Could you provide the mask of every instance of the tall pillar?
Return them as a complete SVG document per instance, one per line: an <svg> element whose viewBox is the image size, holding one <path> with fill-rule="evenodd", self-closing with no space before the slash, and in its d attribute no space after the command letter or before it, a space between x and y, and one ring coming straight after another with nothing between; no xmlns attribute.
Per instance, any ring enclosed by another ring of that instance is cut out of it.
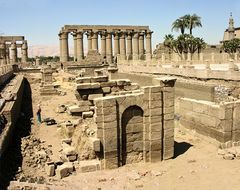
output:
<svg viewBox="0 0 240 190"><path fill-rule="evenodd" d="M153 32L151 31L147 31L146 34L146 59L148 59L148 60L152 58L152 46L151 37Z"/></svg>
<svg viewBox="0 0 240 190"><path fill-rule="evenodd" d="M119 32L117 31L113 33L114 37L114 57L117 57L118 54L120 54L119 47Z"/></svg>
<svg viewBox="0 0 240 190"><path fill-rule="evenodd" d="M28 59L28 47L27 42L28 41L24 40L22 45L21 54L22 55L21 60L22 63L27 63Z"/></svg>
<svg viewBox="0 0 240 190"><path fill-rule="evenodd" d="M138 32L134 32L133 37L133 44L132 48L133 54L133 60L138 60L139 58L139 33Z"/></svg>
<svg viewBox="0 0 240 190"><path fill-rule="evenodd" d="M6 63L6 44L5 43L1 43L0 46L0 65L5 65Z"/></svg>
<svg viewBox="0 0 240 190"><path fill-rule="evenodd" d="M93 31L92 34L92 49L94 50L98 50L98 31Z"/></svg>
<svg viewBox="0 0 240 190"><path fill-rule="evenodd" d="M92 49L92 38L91 31L88 31L86 35L87 35L88 45L88 51Z"/></svg>
<svg viewBox="0 0 240 190"><path fill-rule="evenodd" d="M108 64L112 64L113 61L112 56L113 55L112 52L112 32L107 32L106 37L106 59L108 63Z"/></svg>
<svg viewBox="0 0 240 190"><path fill-rule="evenodd" d="M12 64L17 63L17 49L16 42L12 42L10 49L11 49L11 62Z"/></svg>
<svg viewBox="0 0 240 190"><path fill-rule="evenodd" d="M83 40L83 31L79 31L75 34L77 34L77 49L76 47L77 51L77 61L79 61L83 59L84 59L84 55Z"/></svg>
<svg viewBox="0 0 240 190"><path fill-rule="evenodd" d="M139 34L139 57L140 59L144 59L144 33L142 32L140 33Z"/></svg>
<svg viewBox="0 0 240 190"><path fill-rule="evenodd" d="M120 58L121 60L125 60L126 58L126 44L125 40L126 34L125 32L120 32Z"/></svg>
<svg viewBox="0 0 240 190"><path fill-rule="evenodd" d="M10 64L10 58L9 47L6 46L6 64Z"/></svg>
<svg viewBox="0 0 240 190"><path fill-rule="evenodd" d="M78 34L74 33L71 35L73 36L74 46L74 62L78 61L77 60L77 35Z"/></svg>
<svg viewBox="0 0 240 190"><path fill-rule="evenodd" d="M60 50L59 48L60 52L59 50L60 54L59 56L60 58L60 62L64 61L63 60L62 53L62 36L60 32L58 35L59 36Z"/></svg>
<svg viewBox="0 0 240 190"><path fill-rule="evenodd" d="M133 33L129 32L127 34L127 50L126 55L127 53L127 57L128 61L130 59L132 59L132 34Z"/></svg>
<svg viewBox="0 0 240 190"><path fill-rule="evenodd" d="M69 61L69 56L68 41L68 34L67 32L63 32L61 35L62 43L62 62L66 62Z"/></svg>
<svg viewBox="0 0 240 190"><path fill-rule="evenodd" d="M106 33L107 32L103 31L101 33L101 54L103 58L106 57Z"/></svg>

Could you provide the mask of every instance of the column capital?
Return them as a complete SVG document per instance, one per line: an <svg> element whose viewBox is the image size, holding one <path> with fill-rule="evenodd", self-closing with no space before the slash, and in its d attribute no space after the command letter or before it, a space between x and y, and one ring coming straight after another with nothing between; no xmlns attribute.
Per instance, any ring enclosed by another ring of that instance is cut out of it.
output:
<svg viewBox="0 0 240 190"><path fill-rule="evenodd" d="M151 36L153 32L154 31L147 31L145 32L146 38L151 38Z"/></svg>
<svg viewBox="0 0 240 190"><path fill-rule="evenodd" d="M77 31L76 34L77 35L77 39L83 39L83 33L85 32L81 31Z"/></svg>
<svg viewBox="0 0 240 190"><path fill-rule="evenodd" d="M22 44L22 49L28 49L27 40L24 40Z"/></svg>
<svg viewBox="0 0 240 190"><path fill-rule="evenodd" d="M125 31L120 31L119 34L120 39L125 39L127 32Z"/></svg>
<svg viewBox="0 0 240 190"><path fill-rule="evenodd" d="M118 40L119 38L119 31L113 31L112 33L114 37L115 40Z"/></svg>
<svg viewBox="0 0 240 190"><path fill-rule="evenodd" d="M61 35L61 39L67 39L68 37L68 32L63 32L59 35Z"/></svg>
<svg viewBox="0 0 240 190"><path fill-rule="evenodd" d="M112 32L108 31L106 33L106 37L107 39L112 38Z"/></svg>
<svg viewBox="0 0 240 190"><path fill-rule="evenodd" d="M107 34L107 32L105 31L101 31L99 32L102 39L105 39Z"/></svg>
<svg viewBox="0 0 240 190"><path fill-rule="evenodd" d="M92 31L91 34L92 39L97 39L98 37L99 31Z"/></svg>
<svg viewBox="0 0 240 190"><path fill-rule="evenodd" d="M133 32L133 38L139 38L139 32L135 31L137 32Z"/></svg>

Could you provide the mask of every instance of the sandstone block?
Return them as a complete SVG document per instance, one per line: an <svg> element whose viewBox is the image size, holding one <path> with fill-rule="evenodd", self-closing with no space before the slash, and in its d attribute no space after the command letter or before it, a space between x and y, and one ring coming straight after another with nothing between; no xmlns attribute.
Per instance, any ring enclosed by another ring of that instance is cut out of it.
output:
<svg viewBox="0 0 240 190"><path fill-rule="evenodd" d="M62 165L57 167L56 172L56 176L60 179L61 179L68 176L73 172L74 168L72 163L68 162L67 162Z"/></svg>
<svg viewBox="0 0 240 190"><path fill-rule="evenodd" d="M85 112L83 111L88 111L89 110L89 106L81 106L81 107L77 105L72 105L74 106L69 106L68 108L68 112L71 114Z"/></svg>
<svg viewBox="0 0 240 190"><path fill-rule="evenodd" d="M111 88L109 87L103 87L102 90L104 94L112 93L111 92Z"/></svg>
<svg viewBox="0 0 240 190"><path fill-rule="evenodd" d="M99 98L103 97L103 94L89 94L88 99L89 100L94 100L95 98Z"/></svg>
<svg viewBox="0 0 240 190"><path fill-rule="evenodd" d="M90 140L92 144L92 149L96 152L100 152L100 139L96 138L90 138Z"/></svg>
<svg viewBox="0 0 240 190"><path fill-rule="evenodd" d="M117 86L117 85L116 81L110 81L106 82L101 82L100 85L102 87L110 87Z"/></svg>
<svg viewBox="0 0 240 190"><path fill-rule="evenodd" d="M89 111L85 112L82 112L82 115L83 119L93 117L93 113L94 115L93 111Z"/></svg>
<svg viewBox="0 0 240 190"><path fill-rule="evenodd" d="M100 84L98 83L80 83L82 84L77 84L76 87L77 90L81 90L92 89L99 89L100 88Z"/></svg>
<svg viewBox="0 0 240 190"><path fill-rule="evenodd" d="M49 177L50 175L50 177L55 175L55 165L53 164L50 165L46 164L45 169L46 172Z"/></svg>
<svg viewBox="0 0 240 190"><path fill-rule="evenodd" d="M80 84L78 83L90 83L91 81L91 77L78 77L75 79L76 83Z"/></svg>
<svg viewBox="0 0 240 190"><path fill-rule="evenodd" d="M92 83L97 82L108 82L108 76L95 76L97 77L92 77L91 80Z"/></svg>

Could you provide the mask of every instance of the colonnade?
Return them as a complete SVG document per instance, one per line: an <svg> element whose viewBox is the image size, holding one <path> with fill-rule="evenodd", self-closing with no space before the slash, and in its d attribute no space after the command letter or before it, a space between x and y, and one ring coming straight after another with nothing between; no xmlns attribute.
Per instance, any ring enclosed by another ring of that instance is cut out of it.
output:
<svg viewBox="0 0 240 190"><path fill-rule="evenodd" d="M28 45L26 40L25 40L21 42L23 43L21 44L17 44L16 41L12 41L10 44L5 42L6 41L0 41L0 57L1 65L6 64L13 64L18 62L18 48L21 48L21 61L22 63L26 63L28 59Z"/></svg>
<svg viewBox="0 0 240 190"><path fill-rule="evenodd" d="M87 51L95 50L99 52L103 58L106 58L107 63L113 63L113 58L118 58L124 60L128 60L151 59L152 55L152 46L151 37L153 32L149 30L121 30L113 31L115 30L110 31L106 30L76 30L74 31L62 31L59 33L60 47L60 61L65 62L69 61L69 47L68 42L69 34L71 33L73 37L74 51L74 61L79 62L84 59L85 55L84 54L84 36L88 37L87 38ZM101 44L99 47L99 40Z"/></svg>

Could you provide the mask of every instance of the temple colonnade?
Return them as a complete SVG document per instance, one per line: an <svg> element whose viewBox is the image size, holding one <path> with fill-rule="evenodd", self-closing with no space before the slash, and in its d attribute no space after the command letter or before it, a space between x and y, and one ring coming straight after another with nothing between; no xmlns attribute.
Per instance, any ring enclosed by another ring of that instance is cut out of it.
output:
<svg viewBox="0 0 240 190"><path fill-rule="evenodd" d="M85 57L84 50L87 49L88 52L94 50L100 53L103 59L104 57L108 63L112 63L114 59L118 58L124 60L132 60L147 59L151 59L152 55L152 46L151 37L153 32L149 30L149 26L109 26L93 25L95 26L87 25L65 25L62 29L59 34L60 46L60 61L65 62L69 61L69 43L68 45L69 34L73 35L74 57L74 62L81 62ZM88 41L85 45L84 41L85 36ZM87 45L87 48L83 46Z"/></svg>

